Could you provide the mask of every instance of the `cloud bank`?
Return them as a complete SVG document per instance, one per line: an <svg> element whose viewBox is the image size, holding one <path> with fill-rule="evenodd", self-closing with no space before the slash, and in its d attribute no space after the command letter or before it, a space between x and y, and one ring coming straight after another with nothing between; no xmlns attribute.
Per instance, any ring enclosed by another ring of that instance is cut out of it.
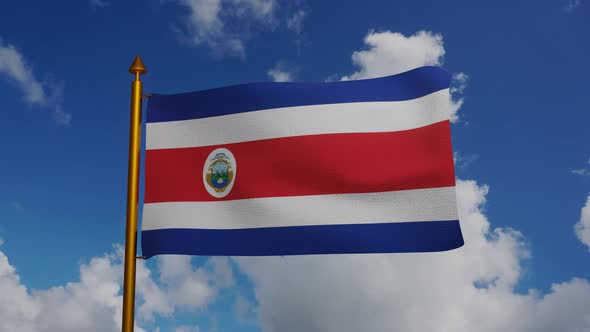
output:
<svg viewBox="0 0 590 332"><path fill-rule="evenodd" d="M4 253L0 251L0 320L0 331L39 332L66 332L73 331L119 332L122 318L122 299L123 253L122 248L118 247L113 252L100 257L95 257L80 266L80 281L69 282L64 285L38 290L30 290L20 282L20 277ZM191 265L190 256L162 256L157 259L156 275L146 267L143 261L138 261L136 285L136 331L146 331L138 325L153 325L155 317L171 317L178 310L190 310L203 309L215 299L219 290L233 285L233 274L227 258L212 258L203 267L195 268ZM179 331L198 331L198 327L179 327Z"/></svg>

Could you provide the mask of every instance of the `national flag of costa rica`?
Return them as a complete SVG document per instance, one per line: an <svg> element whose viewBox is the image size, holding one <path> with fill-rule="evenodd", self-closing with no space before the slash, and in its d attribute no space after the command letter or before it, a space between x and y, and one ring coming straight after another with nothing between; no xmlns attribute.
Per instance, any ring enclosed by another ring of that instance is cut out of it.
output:
<svg viewBox="0 0 590 332"><path fill-rule="evenodd" d="M460 247L463 243L457 212L454 169L449 117L449 96L450 74L439 67L421 67L398 75L366 80L314 83L253 83L172 95L152 94L147 106L145 184L141 243L144 257L161 254L220 255L275 255L443 251Z"/></svg>

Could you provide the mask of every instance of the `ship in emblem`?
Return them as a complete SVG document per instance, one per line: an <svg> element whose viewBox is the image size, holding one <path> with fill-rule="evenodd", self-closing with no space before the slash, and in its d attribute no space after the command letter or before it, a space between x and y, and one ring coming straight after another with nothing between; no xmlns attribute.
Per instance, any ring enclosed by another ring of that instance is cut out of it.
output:
<svg viewBox="0 0 590 332"><path fill-rule="evenodd" d="M208 157L203 170L203 179L205 183L205 186L208 192L215 197L223 197L228 194L232 187L236 172L235 161L230 151L226 149L216 149Z"/></svg>

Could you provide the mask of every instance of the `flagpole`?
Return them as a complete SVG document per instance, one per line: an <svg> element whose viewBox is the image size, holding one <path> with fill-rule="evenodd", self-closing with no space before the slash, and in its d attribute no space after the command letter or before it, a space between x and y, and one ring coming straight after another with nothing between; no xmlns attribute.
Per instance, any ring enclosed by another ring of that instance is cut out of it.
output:
<svg viewBox="0 0 590 332"><path fill-rule="evenodd" d="M130 130L129 143L128 170L127 203L124 277L123 309L122 320L122 332L133 332L134 324L136 257L137 227L138 205L139 177L139 161L141 138L140 139L141 123L142 85L139 77L147 71L140 57L136 56L128 71L135 75L135 79L132 83L131 96Z"/></svg>

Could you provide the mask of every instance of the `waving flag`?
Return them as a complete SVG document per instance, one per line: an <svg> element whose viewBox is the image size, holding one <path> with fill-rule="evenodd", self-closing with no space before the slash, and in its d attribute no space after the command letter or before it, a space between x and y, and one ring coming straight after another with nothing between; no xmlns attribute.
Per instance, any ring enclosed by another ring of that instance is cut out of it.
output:
<svg viewBox="0 0 590 332"><path fill-rule="evenodd" d="M457 213L455 181L448 112L450 75L440 67L421 67L398 75L366 80L319 83L255 83L173 95L152 95L147 106L145 188L142 229L142 250L145 257L161 254L219 255L270 255L441 251L460 247L463 243Z"/></svg>

